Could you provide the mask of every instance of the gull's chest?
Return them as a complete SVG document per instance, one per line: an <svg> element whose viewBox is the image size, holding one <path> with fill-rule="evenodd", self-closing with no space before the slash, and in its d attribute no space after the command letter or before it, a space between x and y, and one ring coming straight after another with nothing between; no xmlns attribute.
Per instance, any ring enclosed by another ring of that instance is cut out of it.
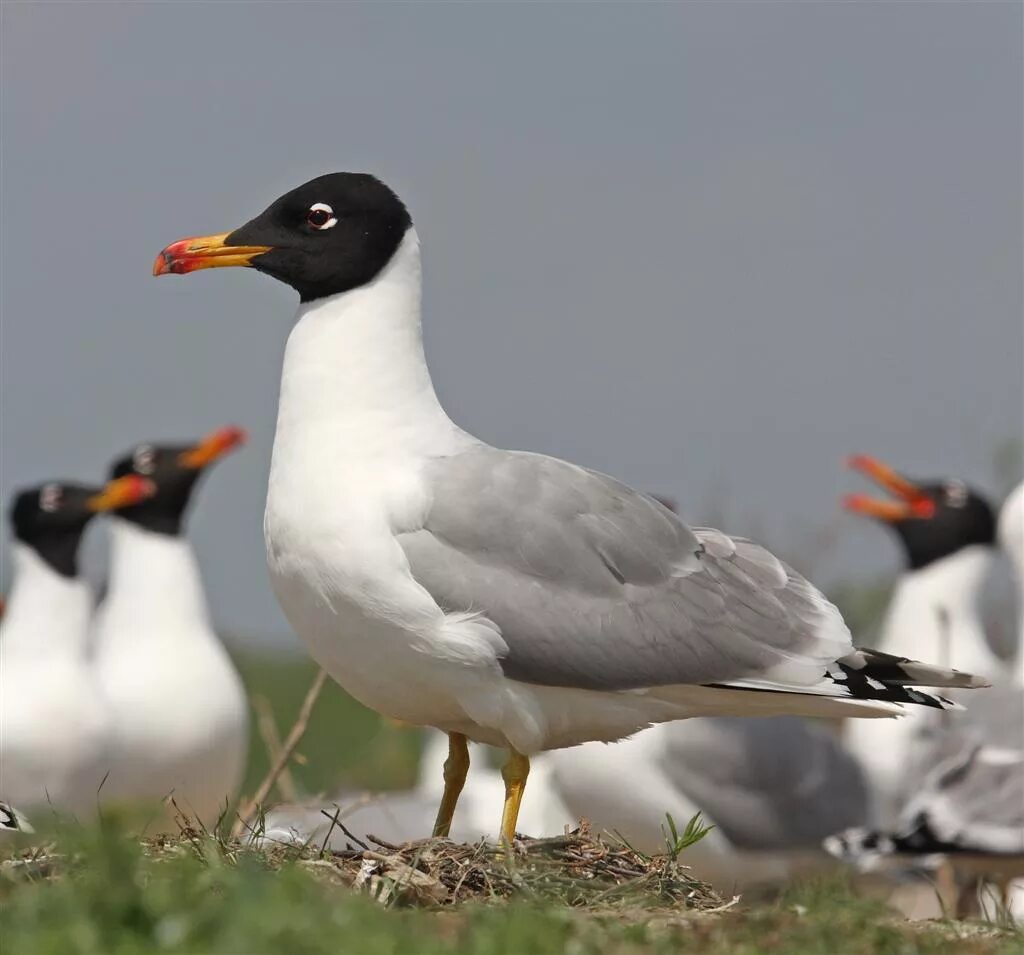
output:
<svg viewBox="0 0 1024 955"><path fill-rule="evenodd" d="M272 578L287 585L286 590L304 592L311 601L338 605L348 600L357 606L377 603L385 599L401 601L404 578L408 578L407 563L396 538L401 532L422 526L428 505L418 468L407 461L361 465L327 466L305 469L272 467L264 520L265 541ZM386 599L381 590L393 591Z"/></svg>
<svg viewBox="0 0 1024 955"><path fill-rule="evenodd" d="M428 722L451 705L437 690L425 664L432 658L432 643L444 613L412 577L395 533L409 520L417 487L406 480L401 490L383 473L373 489L364 482L361 494L347 498L361 502L358 507L339 499L327 507L324 488L308 488L304 495L276 493L272 482L265 517L265 538L272 587L290 624L318 663L350 693L370 708L413 722Z"/></svg>

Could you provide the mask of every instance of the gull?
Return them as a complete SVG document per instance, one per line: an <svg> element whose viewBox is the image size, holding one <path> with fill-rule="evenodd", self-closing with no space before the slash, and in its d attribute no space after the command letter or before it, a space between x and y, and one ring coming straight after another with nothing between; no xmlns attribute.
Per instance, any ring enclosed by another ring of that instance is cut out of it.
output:
<svg viewBox="0 0 1024 955"><path fill-rule="evenodd" d="M874 457L855 454L848 463L889 492L887 500L860 493L846 496L844 505L849 511L876 519L893 532L900 543L905 567L898 580L881 628L880 647L889 652L928 659L978 673L1001 683L1012 679L1012 666L999 658L986 641L980 609L983 588L997 561L996 516L984 496L957 479L911 480ZM846 728L846 741L868 775L872 790L872 822L880 826L893 826L908 793L920 784L921 735L936 725L935 711L919 711L894 726L852 721Z"/></svg>
<svg viewBox="0 0 1024 955"><path fill-rule="evenodd" d="M292 627L332 678L364 705L396 720L443 729L450 741L434 834L447 835L469 764L467 740L508 748L500 834L512 842L532 754L591 740L618 740L654 723L702 715L894 715L910 702L942 708L943 701L909 686L979 686L983 680L855 647L839 613L812 585L762 547L712 529L692 529L655 500L613 479L551 456L493 448L467 433L447 416L436 395L422 347L420 243L407 208L394 192L371 174L335 173L314 179L280 197L255 219L229 233L183 239L168 246L156 258L154 275L230 266L254 268L294 288L301 303L286 347L264 525L271 585Z"/></svg>
<svg viewBox="0 0 1024 955"><path fill-rule="evenodd" d="M13 547L14 579L0 627L0 799L27 812L39 807L80 816L93 815L102 783L111 729L111 718L89 664L87 638L94 597L87 582L79 575L78 550L85 530L95 515L135 505L155 490L148 480L135 476L116 479L103 488L65 482L50 482L16 493L9 515L14 537Z"/></svg>
<svg viewBox="0 0 1024 955"><path fill-rule="evenodd" d="M667 812L680 826L699 812L705 825L713 827L701 841L687 849L685 860L704 878L725 889L778 882L820 868L830 860L821 850L822 839L838 830L863 824L868 818L868 787L860 766L831 730L799 717L761 719L724 717L691 719L655 726L614 744L589 743L544 754L550 765L551 789L577 817L585 817L598 828L614 831L642 853L665 851Z"/></svg>
<svg viewBox="0 0 1024 955"><path fill-rule="evenodd" d="M1002 901L1018 917L1024 916L1024 897L1019 880L1024 876L1024 687L1012 686L991 689L980 704L965 713L946 714L954 718L926 740L930 769L919 777L891 829L852 828L825 839L825 850L867 872L882 868L892 861L917 860L928 868L946 864L955 884L945 887L959 916L968 913L982 881L993 881L999 888Z"/></svg>
<svg viewBox="0 0 1024 955"><path fill-rule="evenodd" d="M123 510L111 522L111 563L107 596L96 615L94 630L96 677L113 716L113 743L104 801L116 803L154 801L172 798L180 811L212 828L239 788L247 757L248 707L241 679L211 624L199 569L184 532L185 513L201 473L246 439L240 428L219 429L193 445L140 444L112 465L112 475L141 475L157 488L150 499Z"/></svg>

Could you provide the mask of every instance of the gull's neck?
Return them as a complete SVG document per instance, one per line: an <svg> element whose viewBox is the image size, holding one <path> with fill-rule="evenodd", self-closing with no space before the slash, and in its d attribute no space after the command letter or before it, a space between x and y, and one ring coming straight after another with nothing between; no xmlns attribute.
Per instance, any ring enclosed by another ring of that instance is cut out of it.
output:
<svg viewBox="0 0 1024 955"><path fill-rule="evenodd" d="M57 572L32 549L17 540L12 547L14 578L0 630L0 645L5 653L30 654L41 659L56 654L85 655L89 619L92 611L92 595L86 582L77 577L68 577Z"/></svg>
<svg viewBox="0 0 1024 955"><path fill-rule="evenodd" d="M389 263L371 283L356 289L301 305L285 351L271 475L271 490L289 468L329 467L336 480L347 471L453 452L471 440L452 423L438 401L425 360L421 331L421 276L419 242L411 227Z"/></svg>
<svg viewBox="0 0 1024 955"><path fill-rule="evenodd" d="M132 642L144 641L148 633L171 631L205 631L209 629L208 614L198 567L192 549L184 537L151 531L116 516L110 520L111 549L108 593L102 607L101 642L123 630Z"/></svg>
<svg viewBox="0 0 1024 955"><path fill-rule="evenodd" d="M982 590L995 561L995 551L990 547L974 545L919 569L904 573L899 579L883 626L882 649L985 676L997 676L1005 667L992 652L984 635L980 606Z"/></svg>
<svg viewBox="0 0 1024 955"><path fill-rule="evenodd" d="M1024 483L1016 487L1008 496L1001 509L998 522L998 537L1000 545L1011 561L1018 593L1022 600L1021 612L1024 613Z"/></svg>

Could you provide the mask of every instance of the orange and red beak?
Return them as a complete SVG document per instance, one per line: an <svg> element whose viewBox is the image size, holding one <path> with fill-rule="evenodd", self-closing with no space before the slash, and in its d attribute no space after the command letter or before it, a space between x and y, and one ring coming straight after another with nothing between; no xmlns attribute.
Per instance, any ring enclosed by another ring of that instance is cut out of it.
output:
<svg viewBox="0 0 1024 955"><path fill-rule="evenodd" d="M878 499L862 493L846 495L843 499L843 507L847 510L891 523L909 519L929 519L935 514L935 504L931 497L923 490L879 460L867 455L853 455L846 460L847 466L864 474L890 493L894 497L888 500Z"/></svg>
<svg viewBox="0 0 1024 955"><path fill-rule="evenodd" d="M156 491L156 486L150 479L131 474L110 481L100 492L89 499L87 505L90 510L97 513L117 510L137 504L153 496Z"/></svg>
<svg viewBox="0 0 1024 955"><path fill-rule="evenodd" d="M246 432L241 428L233 426L229 426L219 429L208 435L192 448L181 453L178 458L179 465L192 469L202 469L237 447L245 443L247 436Z"/></svg>
<svg viewBox="0 0 1024 955"><path fill-rule="evenodd" d="M184 274L201 269L227 267L247 267L252 265L252 259L271 250L270 246L238 246L226 245L225 241L231 233L186 238L170 244L158 254L153 267L153 275L172 274Z"/></svg>

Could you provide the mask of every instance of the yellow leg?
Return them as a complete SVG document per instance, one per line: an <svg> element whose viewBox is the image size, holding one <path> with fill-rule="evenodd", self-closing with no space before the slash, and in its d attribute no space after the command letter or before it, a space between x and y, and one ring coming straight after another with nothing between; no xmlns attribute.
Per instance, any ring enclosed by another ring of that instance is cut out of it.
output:
<svg viewBox="0 0 1024 955"><path fill-rule="evenodd" d="M502 769L502 775L505 785L505 796L501 824L501 834L504 841L510 844L514 838L519 811L530 767L529 758L511 749L508 760Z"/></svg>
<svg viewBox="0 0 1024 955"><path fill-rule="evenodd" d="M448 837L451 824L458 800L464 786L470 763L467 739L465 735L458 733L448 733L449 753L443 767L444 789L433 831L434 837Z"/></svg>

